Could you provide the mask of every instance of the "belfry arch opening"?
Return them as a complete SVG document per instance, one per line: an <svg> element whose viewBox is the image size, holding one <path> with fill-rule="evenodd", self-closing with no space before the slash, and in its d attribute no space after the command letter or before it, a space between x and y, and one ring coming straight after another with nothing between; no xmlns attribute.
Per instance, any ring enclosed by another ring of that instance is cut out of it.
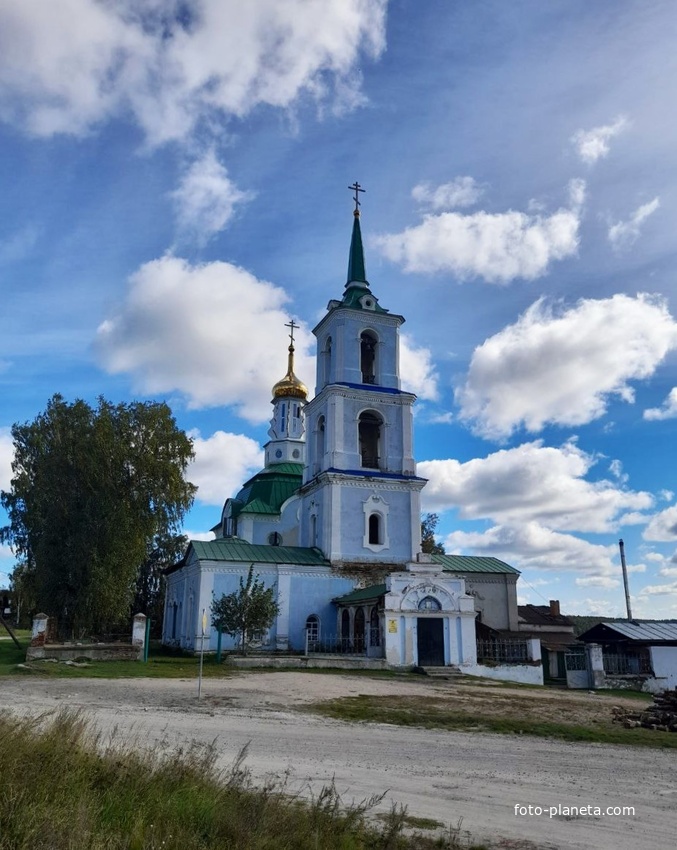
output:
<svg viewBox="0 0 677 850"><path fill-rule="evenodd" d="M383 421L379 415L372 411L366 411L360 414L358 425L359 447L362 468L371 468L376 469L380 468L380 462L381 436Z"/></svg>
<svg viewBox="0 0 677 850"><path fill-rule="evenodd" d="M375 334L370 331L363 331L360 337L360 362L362 383L367 384L377 384L377 348L378 340Z"/></svg>

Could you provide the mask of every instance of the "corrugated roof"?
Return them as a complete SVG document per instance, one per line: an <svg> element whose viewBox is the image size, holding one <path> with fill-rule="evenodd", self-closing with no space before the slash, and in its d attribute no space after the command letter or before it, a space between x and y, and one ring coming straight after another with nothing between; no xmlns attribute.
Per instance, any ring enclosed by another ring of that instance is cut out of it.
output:
<svg viewBox="0 0 677 850"><path fill-rule="evenodd" d="M603 626L620 634L627 638L642 641L677 641L677 621L662 621L624 622L607 622L601 623L584 633L586 635L594 629Z"/></svg>
<svg viewBox="0 0 677 850"><path fill-rule="evenodd" d="M314 565L329 566L329 562L324 557L319 549L302 547L276 546L249 543L235 538L222 538L217 540L207 541L191 541L191 546L200 560L211 560L225 562L269 563L316 566Z"/></svg>
<svg viewBox="0 0 677 850"><path fill-rule="evenodd" d="M515 574L519 575L519 571L506 563L494 557L486 557L459 555L450 555L432 554L432 562L442 566L444 571L463 573L500 573Z"/></svg>
<svg viewBox="0 0 677 850"><path fill-rule="evenodd" d="M354 590L349 593L334 599L333 602L341 604L352 604L376 598L386 593L386 584L378 584L367 587Z"/></svg>

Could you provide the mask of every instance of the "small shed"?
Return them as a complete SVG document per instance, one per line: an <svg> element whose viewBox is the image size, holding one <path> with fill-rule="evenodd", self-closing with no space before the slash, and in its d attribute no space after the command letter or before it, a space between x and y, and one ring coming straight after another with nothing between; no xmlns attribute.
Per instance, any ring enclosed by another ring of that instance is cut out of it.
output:
<svg viewBox="0 0 677 850"><path fill-rule="evenodd" d="M601 647L605 683L601 687L616 687L629 678L639 681L642 690L656 692L677 687L677 620L656 621L632 621L602 622L580 635L579 640L589 646L596 645Z"/></svg>

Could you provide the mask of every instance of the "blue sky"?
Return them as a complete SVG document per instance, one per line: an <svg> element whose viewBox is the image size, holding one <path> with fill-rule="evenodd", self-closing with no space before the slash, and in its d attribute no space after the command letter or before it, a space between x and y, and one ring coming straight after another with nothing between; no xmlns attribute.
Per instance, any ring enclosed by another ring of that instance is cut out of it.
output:
<svg viewBox="0 0 677 850"><path fill-rule="evenodd" d="M299 321L297 374L314 385L313 326L344 285L353 206L347 186L357 179L365 186L362 215L368 278L382 305L404 316L403 385L417 393L416 454L425 477L424 508L440 513L440 532L448 551L495 555L523 570L519 598L532 603L559 597L565 612L621 615L624 607L617 541L625 538L635 616L677 617L677 527L675 426L677 418L676 192L677 16L672 2L391 0L193 0L33 0L21 4L0 0L0 398L0 487L10 485L11 423L33 419L55 391L69 398L166 399L195 440L196 460L189 475L201 489L185 530L201 535L217 521L222 503L261 463L273 384L286 371L286 320ZM11 551L0 549L0 585L13 567Z"/></svg>

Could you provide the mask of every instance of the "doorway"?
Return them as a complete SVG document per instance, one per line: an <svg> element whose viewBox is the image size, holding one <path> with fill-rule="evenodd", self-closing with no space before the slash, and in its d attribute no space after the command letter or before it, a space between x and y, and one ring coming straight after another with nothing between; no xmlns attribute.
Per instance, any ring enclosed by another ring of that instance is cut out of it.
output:
<svg viewBox="0 0 677 850"><path fill-rule="evenodd" d="M444 649L444 637L443 618L417 618L417 634L418 666L445 666Z"/></svg>

